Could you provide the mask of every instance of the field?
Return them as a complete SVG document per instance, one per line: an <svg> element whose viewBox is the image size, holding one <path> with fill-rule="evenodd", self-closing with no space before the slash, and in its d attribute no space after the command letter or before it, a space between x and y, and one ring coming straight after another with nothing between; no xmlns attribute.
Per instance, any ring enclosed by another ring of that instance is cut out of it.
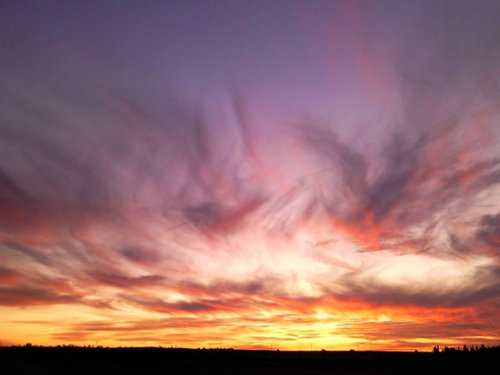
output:
<svg viewBox="0 0 500 375"><path fill-rule="evenodd" d="M250 351L223 349L200 349L124 348L46 347L1 347L0 352L0 373L5 374L169 374L398 374L455 374L459 373L486 374L496 373L500 363L498 350L473 353L456 352L444 353L402 352L336 352L322 351L316 352Z"/></svg>

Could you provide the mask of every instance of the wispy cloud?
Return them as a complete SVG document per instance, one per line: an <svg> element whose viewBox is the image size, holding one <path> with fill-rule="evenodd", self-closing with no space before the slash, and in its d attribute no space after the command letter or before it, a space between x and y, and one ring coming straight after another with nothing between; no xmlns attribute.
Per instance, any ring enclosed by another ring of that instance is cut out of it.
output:
<svg viewBox="0 0 500 375"><path fill-rule="evenodd" d="M8 311L25 311L30 306L44 307L50 312L69 306L80 314L81 321L43 322L54 329L50 342L108 339L114 343L179 341L188 345L209 345L227 334L227 344L251 348L259 339L266 348L276 344L296 349L312 341L329 345L376 341L388 348L442 338L485 341L498 337L499 260L500 216L499 212L500 166L498 121L500 117L498 58L498 22L483 4L472 15L468 4L460 3L449 16L437 5L435 17L443 22L418 18L387 64L393 80L386 83L368 65L367 41L359 44L355 60L364 69L374 95L384 93L382 115L352 126L340 115L329 122L306 117L279 124L254 108L246 86L220 95L223 99L194 95L132 63L124 64L118 48L104 53L85 45L73 55L64 51L49 32L29 41L8 33L0 33L0 51L7 56L0 64L0 303ZM351 22L362 21L353 5ZM85 66L74 59L85 56Z"/></svg>

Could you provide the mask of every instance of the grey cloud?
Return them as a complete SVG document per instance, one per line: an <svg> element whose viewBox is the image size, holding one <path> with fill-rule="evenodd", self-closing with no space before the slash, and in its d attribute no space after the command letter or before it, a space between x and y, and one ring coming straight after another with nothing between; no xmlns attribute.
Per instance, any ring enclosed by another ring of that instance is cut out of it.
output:
<svg viewBox="0 0 500 375"><path fill-rule="evenodd" d="M3 247L24 255L41 264L48 266L52 266L56 263L50 258L41 251L18 243L10 242L4 242L1 246Z"/></svg>
<svg viewBox="0 0 500 375"><path fill-rule="evenodd" d="M207 311L213 310L213 307L209 305L204 303L194 302L181 302L173 304L169 305L174 309L188 312L192 312Z"/></svg>
<svg viewBox="0 0 500 375"><path fill-rule="evenodd" d="M214 306L209 303L201 301L187 301L171 302L167 302L161 299L155 298L146 298L138 296L130 295L120 295L125 300L131 302L147 310L159 312L169 314L179 312L201 312L214 310Z"/></svg>
<svg viewBox="0 0 500 375"><path fill-rule="evenodd" d="M89 274L96 282L117 287L124 288L143 287L161 285L166 279L165 277L158 275L149 275L134 277L118 274L114 274L97 272L93 272Z"/></svg>
<svg viewBox="0 0 500 375"><path fill-rule="evenodd" d="M0 282L4 283L5 284L9 284L11 280L15 280L21 277L22 274L10 268L0 266Z"/></svg>
<svg viewBox="0 0 500 375"><path fill-rule="evenodd" d="M353 272L344 276L340 283L345 290L341 293L328 286L324 286L325 293L340 299L368 302L375 305L435 307L443 306L454 307L472 306L497 300L500 296L500 275L498 271L498 266L478 266L470 278L464 280L463 284L452 288L439 284L423 287L417 283L416 285L404 285L392 286L372 278L366 279L359 273Z"/></svg>
<svg viewBox="0 0 500 375"><path fill-rule="evenodd" d="M494 249L496 248L498 250L500 246L500 213L495 215L486 215L481 217L478 228L475 235L476 239L490 246Z"/></svg>
<svg viewBox="0 0 500 375"><path fill-rule="evenodd" d="M28 203L30 199L27 193L4 171L0 170L0 203L5 206L10 205L22 205Z"/></svg>
<svg viewBox="0 0 500 375"><path fill-rule="evenodd" d="M212 203L206 203L196 206L188 206L184 208L184 214L187 219L194 225L201 228L206 228L214 225L218 223L222 219L222 215L216 205Z"/></svg>
<svg viewBox="0 0 500 375"><path fill-rule="evenodd" d="M449 233L449 247L458 253L463 256L473 253L478 253L489 254L494 256L498 256L498 252L500 235L500 214L495 214L491 215L484 215L474 220L476 225L470 224L472 228L472 233Z"/></svg>
<svg viewBox="0 0 500 375"><path fill-rule="evenodd" d="M229 218L236 223L252 212L247 208L262 201L266 194L254 181L241 181L235 171L247 157L233 150L233 142L227 143L231 138L238 138L238 133L227 124L217 123L203 112L202 105L153 84L133 82L130 87L120 88L108 80L104 80L100 89L69 80L56 89L42 80L35 81L33 90L8 89L18 84L7 80L6 89L1 96L10 104L2 113L2 160L0 164L0 199L6 204L17 206L22 202L28 201L47 215L62 211L75 220L86 215L103 215L119 217L125 209L132 207L144 207L175 217L178 212L182 212L189 223L206 228Z"/></svg>
<svg viewBox="0 0 500 375"><path fill-rule="evenodd" d="M138 246L128 246L123 249L119 251L124 257L131 261L139 264L152 265L157 265L161 261L162 257L159 251L148 249Z"/></svg>
<svg viewBox="0 0 500 375"><path fill-rule="evenodd" d="M81 302L81 296L76 295L62 294L45 289L25 287L2 287L0 290L0 305L13 306L47 305L56 304L64 304L77 303Z"/></svg>
<svg viewBox="0 0 500 375"><path fill-rule="evenodd" d="M442 21L428 23L428 19L419 20L393 60L397 76L401 115L392 114L389 121L377 120L367 126L380 129L393 129L376 141L385 141L377 151L364 152L358 138L349 142L340 138L334 129L320 128L311 123L300 126L302 142L317 156L317 163L323 172L313 177L320 180L325 193L314 196L308 208L318 211L324 211L336 221L361 233L369 233L375 228L381 242L378 248L391 248L391 243L401 241L413 227L445 219L452 207L466 209L473 205L478 194L489 191L499 184L498 134L493 125L499 115L500 76L496 62L500 56L496 35L500 32L499 23L493 21L490 5L483 3L473 10L471 3L461 2L445 20L441 19L447 6L441 6L432 14ZM487 114L482 120L478 120L483 114Z"/></svg>

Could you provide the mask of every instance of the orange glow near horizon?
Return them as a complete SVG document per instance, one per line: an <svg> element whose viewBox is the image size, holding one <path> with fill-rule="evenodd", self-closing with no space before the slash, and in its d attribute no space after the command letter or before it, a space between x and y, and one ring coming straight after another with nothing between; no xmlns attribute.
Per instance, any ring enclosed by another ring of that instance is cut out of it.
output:
<svg viewBox="0 0 500 375"><path fill-rule="evenodd" d="M293 350L385 350L410 351L415 350L430 351L434 345L449 346L484 343L492 345L498 343L498 332L493 329L481 329L455 330L457 325L471 325L471 321L476 313L470 309L416 309L368 307L361 308L358 304L354 309L337 311L327 308L309 308L307 314L290 312L285 310L246 313L220 312L205 314L190 314L168 315L152 313L133 313L124 311L105 314L97 314L88 308L70 308L62 305L43 309L33 308L15 311L1 308L3 319L9 319L8 334L3 336L2 345L22 345L28 342L37 345L98 345L114 347L119 346L155 346L197 348L228 347L240 349ZM7 327L2 322L0 328L4 333ZM54 321L53 316L65 317ZM472 321L476 325L480 325L479 321Z"/></svg>
<svg viewBox="0 0 500 375"><path fill-rule="evenodd" d="M9 245L9 251L23 255L22 264L1 271L0 311L2 318L0 325L2 345L31 343L37 345L57 345L152 346L200 348L223 347L246 349L315 350L430 350L434 345L495 344L498 340L496 309L498 298L471 305L452 300L449 293L466 286L472 294L482 288L481 281L475 270L490 268L496 261L484 254L466 260L437 258L430 255L403 251L406 255L385 251L358 252L359 241L346 241L346 230L339 231L338 237L312 243L316 239L333 235L326 224L314 229L306 224L291 237L257 240L254 229L243 230L227 244L211 236L206 245L182 250L190 261L175 260L171 231L158 236L160 227L169 227L160 217L141 216L145 232L134 232L135 237L140 233L144 245L153 240L156 246L146 246L140 251L126 251L121 254L111 250L131 235L113 223L94 220L98 226L85 224L85 230L71 229L79 238L73 246L83 243L92 253L86 254L105 263L107 270L84 271L84 256L60 258L65 264L53 269L59 249L46 243L48 237L37 235L42 241L32 239L28 244L44 252L29 252L27 245ZM170 244L171 256L166 259L160 248ZM208 247L218 244L217 253ZM31 269L30 277L21 271Z"/></svg>

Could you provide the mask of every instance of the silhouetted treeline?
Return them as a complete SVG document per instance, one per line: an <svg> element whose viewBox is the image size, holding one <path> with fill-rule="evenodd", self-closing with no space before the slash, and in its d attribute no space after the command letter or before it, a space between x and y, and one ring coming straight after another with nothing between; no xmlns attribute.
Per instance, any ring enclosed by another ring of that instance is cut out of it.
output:
<svg viewBox="0 0 500 375"><path fill-rule="evenodd" d="M433 352L436 353L496 353L500 355L500 345L492 346L485 346L484 344L478 345L464 345L463 346L451 347L445 346L441 348L437 345L433 347Z"/></svg>

